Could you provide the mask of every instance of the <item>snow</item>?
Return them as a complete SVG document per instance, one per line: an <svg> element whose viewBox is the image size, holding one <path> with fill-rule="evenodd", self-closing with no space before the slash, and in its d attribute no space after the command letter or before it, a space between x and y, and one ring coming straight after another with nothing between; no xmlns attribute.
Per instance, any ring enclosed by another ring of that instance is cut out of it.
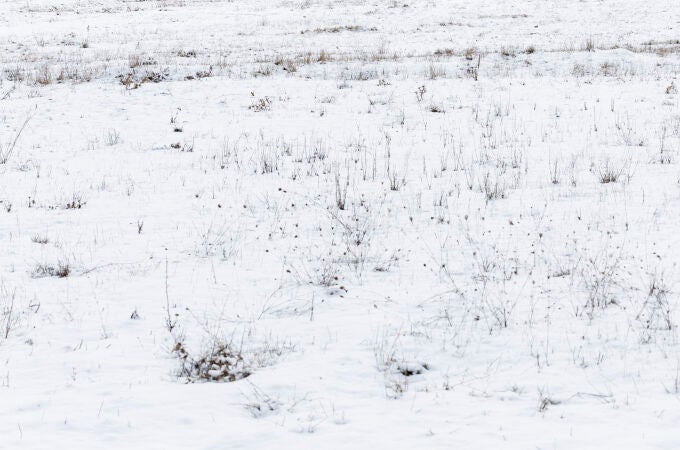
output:
<svg viewBox="0 0 680 450"><path fill-rule="evenodd" d="M0 161L0 256L0 449L434 448L677 448L680 390L678 213L680 209L679 6L674 2L612 1L243 1L1 0L0 5Z"/></svg>

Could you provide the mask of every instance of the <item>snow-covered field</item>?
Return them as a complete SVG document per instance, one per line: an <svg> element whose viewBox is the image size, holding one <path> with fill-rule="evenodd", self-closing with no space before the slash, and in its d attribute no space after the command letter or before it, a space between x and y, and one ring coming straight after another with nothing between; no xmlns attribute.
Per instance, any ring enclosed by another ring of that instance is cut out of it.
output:
<svg viewBox="0 0 680 450"><path fill-rule="evenodd" d="M184 0L150 1L0 0L0 449L307 449L680 448L680 93L680 5L674 0L520 0L502 1Z"/></svg>

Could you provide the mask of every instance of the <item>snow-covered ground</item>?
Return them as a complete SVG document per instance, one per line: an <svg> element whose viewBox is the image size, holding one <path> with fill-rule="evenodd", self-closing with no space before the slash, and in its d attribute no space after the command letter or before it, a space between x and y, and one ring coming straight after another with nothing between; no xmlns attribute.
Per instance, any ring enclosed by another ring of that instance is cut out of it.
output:
<svg viewBox="0 0 680 450"><path fill-rule="evenodd" d="M680 218L680 4L671 0L353 1L331 0L100 1L0 0L0 449L159 449L680 448Z"/></svg>

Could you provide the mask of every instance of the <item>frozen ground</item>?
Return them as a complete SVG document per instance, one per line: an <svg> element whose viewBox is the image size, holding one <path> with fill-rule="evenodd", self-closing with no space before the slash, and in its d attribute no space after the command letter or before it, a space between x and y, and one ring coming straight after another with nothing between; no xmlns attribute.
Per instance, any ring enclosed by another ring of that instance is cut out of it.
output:
<svg viewBox="0 0 680 450"><path fill-rule="evenodd" d="M0 449L151 449L678 448L680 444L680 284L680 167L680 6L673 0L429 1L101 1L0 0Z"/></svg>

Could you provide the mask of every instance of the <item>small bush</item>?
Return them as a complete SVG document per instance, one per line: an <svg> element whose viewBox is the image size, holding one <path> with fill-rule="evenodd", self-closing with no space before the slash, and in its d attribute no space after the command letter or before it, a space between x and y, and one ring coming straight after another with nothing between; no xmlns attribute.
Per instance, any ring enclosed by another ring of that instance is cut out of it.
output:
<svg viewBox="0 0 680 450"><path fill-rule="evenodd" d="M287 351L293 351L295 347L289 342L265 342L260 347L244 349L244 342L237 346L230 342L222 340L216 337L212 337L208 349L194 353L184 344L184 337L176 338L172 353L179 359L178 377L185 379L187 383L202 382L234 382L249 377L255 369L270 365Z"/></svg>
<svg viewBox="0 0 680 450"><path fill-rule="evenodd" d="M591 37L584 42L583 49L586 51L591 52L595 50L596 46L594 39Z"/></svg>
<svg viewBox="0 0 680 450"><path fill-rule="evenodd" d="M32 271L31 276L35 278L53 277L64 278L68 277L71 273L70 265L68 261L58 261L56 265L41 263L36 265Z"/></svg>
<svg viewBox="0 0 680 450"><path fill-rule="evenodd" d="M599 168L598 173L599 183L604 184L615 183L619 181L623 174L626 168L625 166L619 167L614 167L610 162L606 162Z"/></svg>
<svg viewBox="0 0 680 450"><path fill-rule="evenodd" d="M77 192L76 192L72 194L71 198L66 204L64 207L66 209L80 209L84 206L86 205L87 201L85 200L83 195Z"/></svg>
<svg viewBox="0 0 680 450"><path fill-rule="evenodd" d="M267 111L271 110L271 107L272 103L270 98L269 97L265 97L259 99L253 103L249 106L249 110L256 112L260 112Z"/></svg>
<svg viewBox="0 0 680 450"><path fill-rule="evenodd" d="M220 343L216 343L204 353L197 356L192 356L182 342L177 342L173 350L180 361L180 367L177 376L185 378L188 382L205 381L211 381L215 382L219 381L232 382L245 378L251 375L251 371L247 366L242 353L232 348L231 344Z"/></svg>
<svg viewBox="0 0 680 450"><path fill-rule="evenodd" d="M46 236L42 236L38 234L36 234L31 237L31 241L34 243L41 244L46 244L49 242L49 238Z"/></svg>

